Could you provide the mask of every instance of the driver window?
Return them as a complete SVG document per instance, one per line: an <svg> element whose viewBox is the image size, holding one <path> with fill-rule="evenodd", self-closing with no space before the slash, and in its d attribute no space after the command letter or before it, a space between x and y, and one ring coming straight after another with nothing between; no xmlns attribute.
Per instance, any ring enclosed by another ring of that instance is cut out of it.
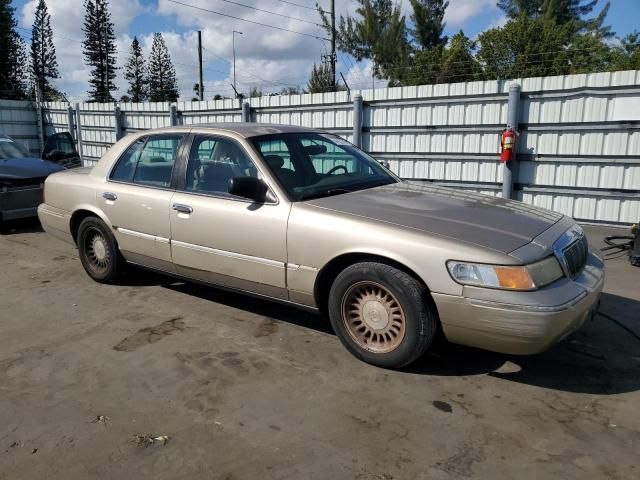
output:
<svg viewBox="0 0 640 480"><path fill-rule="evenodd" d="M228 186L230 178L244 176L258 177L257 170L242 148L232 140L222 138L205 136L197 136L194 140L191 150L187 171L185 190L197 193L216 194L228 194Z"/></svg>

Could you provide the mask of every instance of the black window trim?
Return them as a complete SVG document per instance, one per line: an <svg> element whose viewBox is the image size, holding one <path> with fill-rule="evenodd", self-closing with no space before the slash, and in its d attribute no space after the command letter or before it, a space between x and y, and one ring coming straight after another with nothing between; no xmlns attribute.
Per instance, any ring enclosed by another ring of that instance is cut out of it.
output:
<svg viewBox="0 0 640 480"><path fill-rule="evenodd" d="M265 201L260 205L271 206L279 205L280 200L277 194L271 186L267 176L261 167L252 157L245 146L232 137L220 134L218 132L210 133L197 133L189 132L189 138L184 143L183 153L180 169L174 168L174 172L179 169L179 177L176 183L176 191L183 194L227 200L250 204L256 203L251 200L229 194L199 192L186 190L186 177L192 149L195 139L199 137L205 137L224 140L233 142L246 156L247 158L261 174L261 178L267 186L270 193L275 199L275 201Z"/></svg>
<svg viewBox="0 0 640 480"><path fill-rule="evenodd" d="M150 134L141 136L129 144L119 157L112 165L107 176L106 181L112 183L121 184L167 191L175 191L177 179L176 174L177 171L181 162L181 156L186 140L190 136L189 132L180 132L172 133L162 132L164 133ZM126 153L133 145L141 140L144 141L142 148L143 151L151 137L152 138L162 136L181 136L180 143L176 151L176 157L173 166L169 186L163 187L155 185L151 185L129 181L114 180L111 178L115 169Z"/></svg>

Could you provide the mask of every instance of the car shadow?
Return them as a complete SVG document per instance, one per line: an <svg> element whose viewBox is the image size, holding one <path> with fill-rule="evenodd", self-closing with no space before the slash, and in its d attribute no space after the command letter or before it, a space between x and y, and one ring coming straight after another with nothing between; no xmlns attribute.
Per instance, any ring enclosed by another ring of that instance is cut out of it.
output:
<svg viewBox="0 0 640 480"><path fill-rule="evenodd" d="M501 380L567 392L610 395L640 390L640 301L605 293L602 297L601 313L575 333L542 354L531 356L506 355L448 343L443 336L439 337L425 356L404 370L405 374L428 376L464 376L487 375ZM330 334L334 334L328 319L318 314L271 301L153 274L145 274L145 278L154 280L165 288L284 322ZM625 317L619 315L610 312L626 312Z"/></svg>
<svg viewBox="0 0 640 480"><path fill-rule="evenodd" d="M33 233L44 232L44 231L37 217L33 217L22 219L5 221L0 224L0 235L11 235L29 233Z"/></svg>

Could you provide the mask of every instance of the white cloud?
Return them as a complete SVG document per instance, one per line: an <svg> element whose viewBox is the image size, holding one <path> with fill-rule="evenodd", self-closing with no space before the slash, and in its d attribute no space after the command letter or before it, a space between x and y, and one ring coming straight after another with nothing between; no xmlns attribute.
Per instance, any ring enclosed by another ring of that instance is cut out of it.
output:
<svg viewBox="0 0 640 480"><path fill-rule="evenodd" d="M450 0L450 3L445 15L445 20L449 28L460 28L464 27L467 21L473 17L488 10L496 10L496 0Z"/></svg>

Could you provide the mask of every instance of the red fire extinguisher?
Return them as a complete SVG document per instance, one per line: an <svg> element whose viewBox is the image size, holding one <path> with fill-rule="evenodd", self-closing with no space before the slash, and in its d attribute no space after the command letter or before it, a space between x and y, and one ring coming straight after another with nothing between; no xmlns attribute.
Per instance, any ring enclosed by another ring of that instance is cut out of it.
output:
<svg viewBox="0 0 640 480"><path fill-rule="evenodd" d="M514 151L516 138L516 134L512 127L508 127L502 131L501 138L501 152L500 159L502 162L506 162L512 160Z"/></svg>

